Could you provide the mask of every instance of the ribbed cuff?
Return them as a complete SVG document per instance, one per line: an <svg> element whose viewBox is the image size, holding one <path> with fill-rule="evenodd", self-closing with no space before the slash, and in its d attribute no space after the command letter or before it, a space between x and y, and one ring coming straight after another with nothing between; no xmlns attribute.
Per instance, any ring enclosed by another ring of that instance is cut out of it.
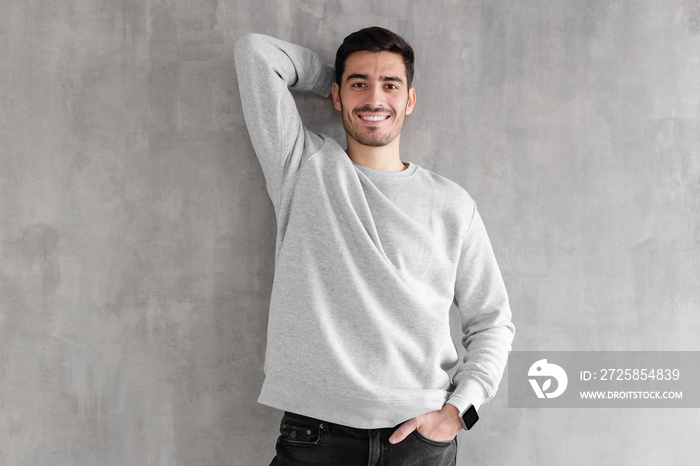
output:
<svg viewBox="0 0 700 466"><path fill-rule="evenodd" d="M481 383L470 377L465 377L457 387L453 393L446 402L456 406L461 414L468 408L472 403L477 411L487 398L487 394L485 389Z"/></svg>
<svg viewBox="0 0 700 466"><path fill-rule="evenodd" d="M335 70L334 66L324 62L321 62L321 69L318 76L316 78L313 87L313 91L324 97L330 96L332 92L332 85L335 80Z"/></svg>

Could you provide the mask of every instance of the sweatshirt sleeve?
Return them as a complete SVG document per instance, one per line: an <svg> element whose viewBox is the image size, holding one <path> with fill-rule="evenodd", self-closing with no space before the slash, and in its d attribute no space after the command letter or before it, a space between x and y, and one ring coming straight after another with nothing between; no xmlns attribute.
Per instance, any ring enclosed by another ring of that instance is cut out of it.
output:
<svg viewBox="0 0 700 466"><path fill-rule="evenodd" d="M472 403L477 409L495 395L504 371L514 335L515 329L511 321L511 312L506 289L485 228L479 213L474 204L471 222L463 236L456 278L454 302L461 314L463 335L462 342L466 350L464 360L453 377L455 388L448 402L454 405L462 412Z"/></svg>
<svg viewBox="0 0 700 466"><path fill-rule="evenodd" d="M323 96L329 96L334 78L334 67L322 61L312 50L262 34L250 33L240 38L235 47L234 56L244 117L253 146L261 165L271 199L277 208L278 191L288 177L293 177L304 162L304 157L317 151L322 146L322 138L305 130L290 90L311 91Z"/></svg>

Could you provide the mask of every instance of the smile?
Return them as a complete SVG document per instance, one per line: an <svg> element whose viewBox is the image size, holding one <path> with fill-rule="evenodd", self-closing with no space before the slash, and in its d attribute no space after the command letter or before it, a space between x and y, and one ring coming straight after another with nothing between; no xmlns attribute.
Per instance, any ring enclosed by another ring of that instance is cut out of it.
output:
<svg viewBox="0 0 700 466"><path fill-rule="evenodd" d="M360 118L366 121L380 121L388 119L391 116L389 115L371 116L367 115L369 116L360 116Z"/></svg>

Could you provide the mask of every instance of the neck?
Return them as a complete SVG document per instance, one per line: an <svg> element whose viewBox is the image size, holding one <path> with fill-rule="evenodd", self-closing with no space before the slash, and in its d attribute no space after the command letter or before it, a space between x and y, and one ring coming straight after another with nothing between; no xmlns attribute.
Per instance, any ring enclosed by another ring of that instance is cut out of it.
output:
<svg viewBox="0 0 700 466"><path fill-rule="evenodd" d="M386 171L401 171L407 168L400 160L399 141L398 137L388 144L384 146L375 147L363 145L351 138L347 136L347 144L348 146L347 153L350 159L355 163L362 166L374 169Z"/></svg>

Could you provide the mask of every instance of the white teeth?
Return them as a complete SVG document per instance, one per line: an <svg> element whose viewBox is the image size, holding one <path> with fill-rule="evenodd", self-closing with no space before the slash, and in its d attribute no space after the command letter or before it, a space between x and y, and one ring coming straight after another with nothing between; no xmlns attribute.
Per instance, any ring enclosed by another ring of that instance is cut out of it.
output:
<svg viewBox="0 0 700 466"><path fill-rule="evenodd" d="M362 116L361 118L368 121L380 121L385 119L387 117L385 116Z"/></svg>

